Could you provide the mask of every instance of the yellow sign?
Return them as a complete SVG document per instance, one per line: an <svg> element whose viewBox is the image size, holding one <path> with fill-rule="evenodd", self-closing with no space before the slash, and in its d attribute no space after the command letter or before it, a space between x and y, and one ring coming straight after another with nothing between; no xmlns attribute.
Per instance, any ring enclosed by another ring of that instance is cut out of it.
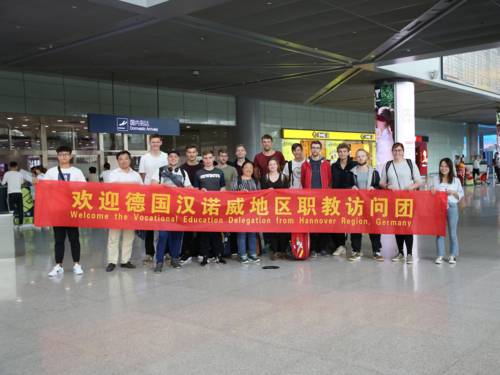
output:
<svg viewBox="0 0 500 375"><path fill-rule="evenodd" d="M375 133L367 133L345 132L336 132L316 130L283 129L282 130L282 138L287 139L301 139L324 140L331 140L354 141L375 141Z"/></svg>

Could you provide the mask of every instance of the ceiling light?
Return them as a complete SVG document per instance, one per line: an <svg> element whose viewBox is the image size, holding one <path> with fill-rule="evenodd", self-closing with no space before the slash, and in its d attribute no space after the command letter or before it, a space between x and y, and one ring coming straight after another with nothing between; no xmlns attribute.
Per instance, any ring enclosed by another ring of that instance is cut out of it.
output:
<svg viewBox="0 0 500 375"><path fill-rule="evenodd" d="M80 123L83 124L86 122L83 120L81 120Z"/></svg>
<svg viewBox="0 0 500 375"><path fill-rule="evenodd" d="M28 125L26 124L22 124L22 127L28 127Z"/></svg>
<svg viewBox="0 0 500 375"><path fill-rule="evenodd" d="M46 125L45 124L45 128L48 128L50 126Z"/></svg>
<svg viewBox="0 0 500 375"><path fill-rule="evenodd" d="M192 127L189 125L187 125L186 128L189 129Z"/></svg>
<svg viewBox="0 0 500 375"><path fill-rule="evenodd" d="M58 120L56 121L60 123L64 121L60 119L58 119Z"/></svg>
<svg viewBox="0 0 500 375"><path fill-rule="evenodd" d="M8 117L5 119L9 120L13 120L13 117Z"/></svg>
<svg viewBox="0 0 500 375"><path fill-rule="evenodd" d="M52 133L56 133L56 131L54 130L51 131Z"/></svg>

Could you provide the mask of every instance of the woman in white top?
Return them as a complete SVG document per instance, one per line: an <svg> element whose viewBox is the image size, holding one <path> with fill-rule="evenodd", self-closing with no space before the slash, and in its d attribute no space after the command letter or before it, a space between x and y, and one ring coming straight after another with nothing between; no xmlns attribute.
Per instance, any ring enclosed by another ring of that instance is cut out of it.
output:
<svg viewBox="0 0 500 375"><path fill-rule="evenodd" d="M457 230L459 215L459 211L458 207L459 201L463 198L464 194L460 180L455 176L451 159L445 158L439 162L439 176L436 177L434 181L433 191L443 191L447 193L448 197L447 221L450 241L450 256L448 260L449 264L455 264L459 249L458 245ZM444 236L438 236L436 239L437 250L438 256L435 261L436 264L441 264L445 253L445 240Z"/></svg>

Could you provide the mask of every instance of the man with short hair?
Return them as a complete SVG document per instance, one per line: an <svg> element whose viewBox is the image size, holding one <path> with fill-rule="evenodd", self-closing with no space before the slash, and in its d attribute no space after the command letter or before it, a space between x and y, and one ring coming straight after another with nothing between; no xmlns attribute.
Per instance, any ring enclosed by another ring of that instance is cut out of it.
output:
<svg viewBox="0 0 500 375"><path fill-rule="evenodd" d="M226 190L232 190L232 186L234 182L237 178L237 173L236 168L228 164L228 152L222 149L218 151L218 161L217 168L223 171L225 180L226 186L225 185Z"/></svg>
<svg viewBox="0 0 500 375"><path fill-rule="evenodd" d="M9 170L4 175L1 183L3 185L7 184L8 201L9 211L13 211L18 218L18 224L16 228L23 225L24 216L24 212L22 192L22 184L24 183L25 179L22 173L18 169L18 163L15 161L11 161L9 164Z"/></svg>
<svg viewBox="0 0 500 375"><path fill-rule="evenodd" d="M332 182L332 188L337 189L349 189L353 186L350 184L351 178L351 171L357 164L350 156L350 146L346 143L342 143L337 146L338 160L331 166ZM336 250L334 251L333 255L341 255L346 253L346 241L347 235L344 233L333 233L332 236Z"/></svg>
<svg viewBox="0 0 500 375"><path fill-rule="evenodd" d="M111 169L110 163L106 162L105 162L103 166L103 170L104 169L100 176L100 180L105 183L108 183L109 181L109 176L111 172L110 167Z"/></svg>
<svg viewBox="0 0 500 375"><path fill-rule="evenodd" d="M161 151L162 140L161 135L155 134L150 136L149 141L150 147L150 151L141 157L139 165L139 172L144 181L144 185L150 185L153 177L158 168L165 166L168 163L167 158L167 154ZM155 254L154 237L154 231L145 231L145 251L146 255L143 262L145 264L152 263Z"/></svg>
<svg viewBox="0 0 500 375"><path fill-rule="evenodd" d="M233 186L235 182L238 178L238 173L235 167L228 164L228 152L222 149L218 151L218 161L217 168L223 171L226 185L225 189L229 191L233 190ZM237 252L237 247L236 234L232 234L224 231L224 248L223 257L230 257L233 249Z"/></svg>
<svg viewBox="0 0 500 375"><path fill-rule="evenodd" d="M250 161L246 156L247 154L245 146L242 144L238 144L235 149L235 153L236 159L232 162L228 162L228 165L229 164L236 168L239 177L242 175L242 169L243 165L246 161Z"/></svg>
<svg viewBox="0 0 500 375"><path fill-rule="evenodd" d="M196 173L193 186L203 191L224 191L226 185L223 171L214 166L214 156L212 151L205 151L203 154L203 161L204 167ZM203 257L203 259L199 265L204 266L208 263L208 258L211 251L218 260L219 263L225 264L227 262L222 258L223 248L223 233L219 232L199 232L200 248L200 252Z"/></svg>
<svg viewBox="0 0 500 375"><path fill-rule="evenodd" d="M75 275L83 275L83 270L80 264L80 249L79 232L78 227L54 227L55 247L55 260L56 264L49 274L49 277L54 277L58 275L62 275L65 271L62 267L65 249L65 240L67 235L69 239L73 261L73 271ZM58 146L56 150L58 162L58 166L49 169L43 179L48 180L79 182L87 182L81 170L71 165L72 153L72 148L68 146Z"/></svg>
<svg viewBox="0 0 500 375"><path fill-rule="evenodd" d="M199 256L199 240L197 232L184 232L181 255L181 259L180 261L181 265L188 264L192 261L192 256ZM203 168L203 164L198 161L198 149L196 145L188 145L185 149L185 155L186 159L185 163L181 165L181 169L185 171L188 175L190 183L194 183L195 176L198 171Z"/></svg>
<svg viewBox="0 0 500 375"><path fill-rule="evenodd" d="M311 155L308 160L304 161L301 167L301 187L308 189L328 189L331 184L331 169L329 160L325 159L321 156L322 146L321 141L313 141L311 144ZM322 255L328 255L328 241L330 237L328 233L310 233L310 237L311 257L316 257L319 252Z"/></svg>
<svg viewBox="0 0 500 375"><path fill-rule="evenodd" d="M110 229L108 236L108 244L107 248L108 252L108 264L105 272L112 272L115 268L118 262L120 249L119 250L120 236L122 240L121 247L122 252L121 261L121 268L133 269L137 267L130 262L132 253L133 243L135 236L135 231L133 230ZM131 168L131 156L129 152L124 150L117 153L116 158L118 163L118 167L109 173L109 183L143 184L143 180L139 173L138 173Z"/></svg>
<svg viewBox="0 0 500 375"><path fill-rule="evenodd" d="M154 271L156 273L161 273L163 269L165 251L168 243L168 249L171 256L171 266L174 268L181 268L180 258L183 238L184 233L175 231L159 231L159 236L156 251L156 265ZM156 176L152 178L153 184L158 183L166 186L177 187L192 188L192 186L188 175L186 171L179 167L179 155L177 151L173 150L168 152L168 165L158 169Z"/></svg>
<svg viewBox="0 0 500 375"><path fill-rule="evenodd" d="M281 152L273 149L273 138L268 134L266 134L261 137L261 141L262 151L255 156L254 161L254 172L255 178L259 181L261 177L266 175L269 172L268 167L269 160L272 158L277 160L281 171L282 170L286 162L285 158Z"/></svg>
<svg viewBox="0 0 500 375"><path fill-rule="evenodd" d="M290 189L298 189L302 188L301 179L301 168L305 161L303 153L303 146L299 143L294 143L291 147L292 152L294 156L294 159L287 162L283 170L283 174L289 178L290 184Z"/></svg>

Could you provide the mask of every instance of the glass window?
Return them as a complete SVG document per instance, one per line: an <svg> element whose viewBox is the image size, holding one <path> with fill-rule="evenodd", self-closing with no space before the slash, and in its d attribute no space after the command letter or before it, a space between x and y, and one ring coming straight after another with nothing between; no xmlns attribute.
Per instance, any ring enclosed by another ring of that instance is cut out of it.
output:
<svg viewBox="0 0 500 375"><path fill-rule="evenodd" d="M123 134L103 133L103 142L104 150L123 150L124 147L123 142Z"/></svg>
<svg viewBox="0 0 500 375"><path fill-rule="evenodd" d="M137 134L129 134L127 135L128 139L128 149L131 150L146 150L146 137L145 135Z"/></svg>

